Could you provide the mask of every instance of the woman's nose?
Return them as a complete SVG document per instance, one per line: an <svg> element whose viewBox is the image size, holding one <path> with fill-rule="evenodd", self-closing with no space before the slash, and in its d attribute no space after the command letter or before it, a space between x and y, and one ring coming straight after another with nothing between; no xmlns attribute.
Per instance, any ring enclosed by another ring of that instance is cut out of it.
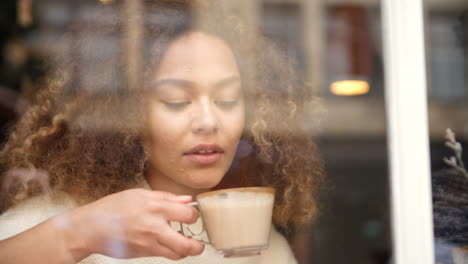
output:
<svg viewBox="0 0 468 264"><path fill-rule="evenodd" d="M201 102L194 116L192 124L192 132L199 134L209 134L217 132L219 127L219 123L215 112L213 107L210 102Z"/></svg>

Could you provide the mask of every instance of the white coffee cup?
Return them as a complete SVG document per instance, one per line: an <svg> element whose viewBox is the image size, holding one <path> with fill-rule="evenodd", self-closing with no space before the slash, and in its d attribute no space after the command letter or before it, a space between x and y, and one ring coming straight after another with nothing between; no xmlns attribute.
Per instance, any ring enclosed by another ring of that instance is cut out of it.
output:
<svg viewBox="0 0 468 264"><path fill-rule="evenodd" d="M191 204L198 207L203 222L203 226L208 236L209 242L203 241L210 244L225 257L233 257L259 255L261 251L268 248L269 237L271 228L275 189L270 187L246 187L240 188L224 189L203 193L196 196L197 201Z"/></svg>

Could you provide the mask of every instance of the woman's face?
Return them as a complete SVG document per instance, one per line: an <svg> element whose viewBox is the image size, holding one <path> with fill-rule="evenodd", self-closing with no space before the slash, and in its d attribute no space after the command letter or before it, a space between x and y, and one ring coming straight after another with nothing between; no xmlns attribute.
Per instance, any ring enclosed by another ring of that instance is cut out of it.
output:
<svg viewBox="0 0 468 264"><path fill-rule="evenodd" d="M159 66L152 76L149 86L151 93L148 106L149 137L147 145L150 156L150 168L147 178L151 186L155 189L181 194L194 194L205 191L217 185L229 168L236 151L237 145L244 127L244 101L239 70L234 55L224 41L214 36L198 32L192 32L177 39L170 45L165 53Z"/></svg>

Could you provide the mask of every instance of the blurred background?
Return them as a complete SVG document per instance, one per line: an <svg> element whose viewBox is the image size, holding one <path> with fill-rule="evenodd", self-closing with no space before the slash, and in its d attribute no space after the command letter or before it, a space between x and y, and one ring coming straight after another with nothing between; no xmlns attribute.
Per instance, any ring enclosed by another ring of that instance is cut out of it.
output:
<svg viewBox="0 0 468 264"><path fill-rule="evenodd" d="M310 114L314 121L309 124L313 129L325 162L327 181L321 193L321 216L310 232L299 235L292 241L299 263L362 263L389 263L392 253L390 201L385 104L384 70L381 13L381 2L376 0L240 0L229 2L230 8L237 9L260 27L261 31L276 41L298 64L307 83L321 99L311 105ZM65 62L60 59L76 56L81 58L80 78L85 84L102 81L102 76L123 78L132 83L130 76L117 76L105 71L118 60L125 59L132 65L132 52L126 52L126 58L116 58L111 55L118 49L131 49L132 42L124 42L137 29L130 18L139 12L146 12L145 19L151 19L151 10L141 10L141 0L1 0L0 8L0 141L4 141L7 127L17 119L34 96L42 80ZM468 147L468 14L468 0L425 0L424 5L427 61L429 130L430 134L431 170L436 173L447 168L442 159L454 155L444 144L445 128L452 128L462 145ZM84 38L91 44L83 46L91 50L72 50L70 43ZM116 29L108 26L121 16L130 16L128 24ZM123 12L113 7L117 1L126 2L127 10ZM466 154L462 158L468 163ZM321 106L317 112L316 104Z"/></svg>

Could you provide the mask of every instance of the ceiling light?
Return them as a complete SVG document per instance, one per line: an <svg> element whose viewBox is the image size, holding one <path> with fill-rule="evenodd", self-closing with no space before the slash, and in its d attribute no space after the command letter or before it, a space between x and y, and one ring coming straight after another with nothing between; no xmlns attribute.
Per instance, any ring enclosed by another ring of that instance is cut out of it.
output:
<svg viewBox="0 0 468 264"><path fill-rule="evenodd" d="M341 81L333 82L330 87L332 93L336 95L349 96L362 95L368 93L370 88L369 84L367 81L359 80L343 80L345 81Z"/></svg>

